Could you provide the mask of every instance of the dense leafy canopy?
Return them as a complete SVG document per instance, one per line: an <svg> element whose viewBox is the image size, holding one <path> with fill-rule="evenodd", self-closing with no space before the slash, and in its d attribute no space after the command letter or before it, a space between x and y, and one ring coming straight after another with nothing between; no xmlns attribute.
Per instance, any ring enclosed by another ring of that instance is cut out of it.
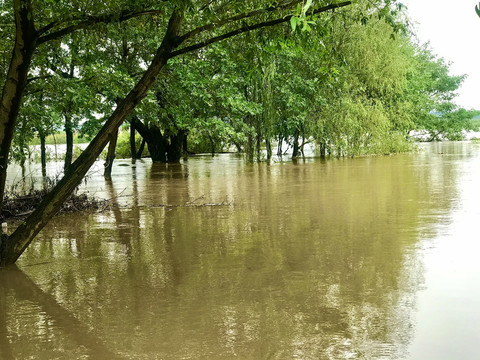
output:
<svg viewBox="0 0 480 360"><path fill-rule="evenodd" d="M402 151L408 148L408 133L415 129L425 129L433 134L458 137L459 132L444 129L469 128L468 120L454 121L457 110L452 103L453 95L463 78L449 76L448 64L432 55L427 48L412 43L406 17L400 4L387 3L373 6L371 2L359 3L348 9L317 15L310 15L316 4L308 0L293 7L278 5L282 14L295 14L288 24L242 35L234 41L222 42L171 60L160 76L154 88L137 108L134 115L138 130L159 129L166 145L180 132L189 137L188 152L223 151L233 146L252 155L266 145L269 157L272 153L272 143L276 141L278 154L292 148L297 157L305 144L314 140L322 154L351 155L366 153ZM242 14L242 24L269 20L275 6L268 2L222 1L197 2L119 1L108 3L42 1L34 5L35 24L46 40L35 56L14 142L14 159L24 159L28 151L28 144L34 135L45 136L68 128L92 138L120 99L123 98L140 78L161 40L170 14L175 6L184 6L188 25L184 34L196 35L193 41L187 38L184 48L232 30L238 24L233 20L234 14ZM9 51L13 39L11 29L3 28L2 57L2 74L6 73ZM11 20L11 5L2 3L2 23ZM63 31L73 27L80 29L55 39ZM136 13L149 13L145 16L131 16ZM130 16L127 22L120 18Z"/></svg>

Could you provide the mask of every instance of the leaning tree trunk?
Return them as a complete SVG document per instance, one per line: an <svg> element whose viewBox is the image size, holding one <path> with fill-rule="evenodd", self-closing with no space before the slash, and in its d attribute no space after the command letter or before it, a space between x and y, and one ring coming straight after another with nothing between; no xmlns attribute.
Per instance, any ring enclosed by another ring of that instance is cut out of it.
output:
<svg viewBox="0 0 480 360"><path fill-rule="evenodd" d="M32 7L30 1L13 0L16 29L15 43L0 100L0 214L4 196L7 168L10 150L22 98L27 82L27 77L33 54L35 49L36 35L33 19Z"/></svg>
<svg viewBox="0 0 480 360"><path fill-rule="evenodd" d="M9 236L3 234L0 238L0 267L13 264L33 240L38 233L58 211L64 202L81 182L84 177L112 136L123 122L132 112L137 104L144 98L156 79L160 71L166 64L171 55L171 51L179 45L178 32L183 15L181 11L175 10L170 18L166 34L151 63L138 83L120 103L96 136L69 169L65 175L45 197L32 214Z"/></svg>
<svg viewBox="0 0 480 360"><path fill-rule="evenodd" d="M139 148L138 152L136 154L136 159L141 159L143 154L146 143L145 139L142 138L142 141Z"/></svg>
<svg viewBox="0 0 480 360"><path fill-rule="evenodd" d="M105 169L104 170L104 177L109 178L111 177L111 175L113 164L115 158L115 154L118 136L118 128L112 135L110 139L107 154L106 161L104 165Z"/></svg>

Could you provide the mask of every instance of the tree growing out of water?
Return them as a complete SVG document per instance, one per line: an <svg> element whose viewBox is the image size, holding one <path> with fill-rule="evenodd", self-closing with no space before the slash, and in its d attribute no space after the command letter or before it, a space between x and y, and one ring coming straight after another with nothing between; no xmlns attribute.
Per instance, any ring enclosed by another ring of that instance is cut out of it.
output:
<svg viewBox="0 0 480 360"><path fill-rule="evenodd" d="M222 141L258 154L264 141L271 157L271 142L274 137L290 145L298 157L307 141L316 140L323 151L346 155L354 155L369 151L388 152L401 149L421 103L413 94L422 92L425 84L415 84L415 49L409 41L393 1L361 1L347 11L341 11L350 1L334 3L293 0L273 3L269 1L130 1L85 2L79 1L59 4L49 1L13 0L11 4L0 3L0 22L10 25L0 28L0 35L7 40L0 44L0 79L4 82L0 111L0 203L5 189L6 170L11 152L13 135L25 130L37 114L26 111L26 105L37 96L42 97L70 135L76 120L97 113L82 125L93 137L91 143L75 162L65 161L65 175L34 212L11 235L3 234L0 241L0 267L16 260L80 182L106 145L110 143L110 166L119 127L126 121L144 138L154 161L178 162L189 140L207 139L212 153ZM39 88L39 94L30 95L33 88ZM236 37L234 45L225 41ZM50 81L55 85L45 86Z"/></svg>
<svg viewBox="0 0 480 360"><path fill-rule="evenodd" d="M10 235L2 234L0 241L0 266L14 263L77 186L108 142L113 140L119 127L147 95L161 71L172 58L197 51L215 43L255 30L290 22L294 15L293 10L303 1L294 1L271 4L264 2L240 2L218 1L194 4L187 1L135 2L121 1L86 3L79 1L60 5L55 2L40 1L33 6L31 0L13 0L9 5L3 2L0 11L2 23L9 24L2 31L8 45L2 46L5 50L12 49L10 59L2 64L6 71L2 80L4 84L0 101L0 203L4 198L6 174L13 136L17 128L18 118L29 77L38 75L32 66L34 58L46 45L58 41L70 34L108 23L134 21L147 16L160 16L159 25L164 34L150 62L136 83L117 105L88 147L68 169L63 177L32 214ZM321 3L309 8L308 15L313 16L350 5L349 1L331 4Z"/></svg>

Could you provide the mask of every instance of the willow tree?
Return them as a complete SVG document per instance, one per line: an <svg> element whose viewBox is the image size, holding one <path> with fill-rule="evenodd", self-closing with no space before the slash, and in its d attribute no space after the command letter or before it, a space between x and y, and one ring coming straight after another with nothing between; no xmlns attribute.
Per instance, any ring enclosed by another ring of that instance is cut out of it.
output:
<svg viewBox="0 0 480 360"><path fill-rule="evenodd" d="M408 105L412 105L407 95L409 88L409 78L413 75L415 61L414 57L415 49L408 37L396 32L384 19L371 19L365 24L351 23L347 26L338 28L335 40L335 47L338 54L337 67L337 81L333 84L330 92L326 94L326 104L319 113L318 122L319 134L318 139L327 151L338 156L351 156L367 153L386 153L408 149L406 139L407 131L414 126Z"/></svg>
<svg viewBox="0 0 480 360"><path fill-rule="evenodd" d="M126 20L143 15L154 13L162 17L164 26L163 37L148 67L140 79L127 95L120 101L101 129L83 153L68 169L64 176L29 217L10 235L2 234L0 242L0 265L5 266L14 263L40 231L57 212L63 203L78 185L103 149L116 133L119 127L146 95L154 83L158 75L171 58L195 51L217 42L251 31L288 22L294 17L293 9L304 2L297 0L270 5L257 1L208 1L204 4L194 5L186 1L134 2L135 10L131 1L97 2L95 8L89 8L82 2L72 2L64 9L57 3L48 1L40 2L33 8L31 0L13 0L12 5L2 11L3 20L13 20L15 27L12 53L0 101L0 199L3 199L9 153L25 88L27 84L32 59L38 47L48 42L60 39L67 34L101 23ZM349 5L349 1L333 4L326 4L322 2L308 8L308 15L312 16ZM108 5L111 12L101 11ZM152 5L157 5L159 9L151 10Z"/></svg>

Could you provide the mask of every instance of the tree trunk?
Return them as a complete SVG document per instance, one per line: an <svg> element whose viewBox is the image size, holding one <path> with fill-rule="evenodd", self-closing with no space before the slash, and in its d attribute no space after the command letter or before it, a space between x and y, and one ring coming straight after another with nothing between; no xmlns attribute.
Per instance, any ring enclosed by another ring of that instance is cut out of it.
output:
<svg viewBox="0 0 480 360"><path fill-rule="evenodd" d="M132 117L131 124L140 134L146 142L150 155L152 162L159 163L167 163L167 155L168 142L166 138L162 135L160 128L156 125L152 125L148 127L141 122L137 117Z"/></svg>
<svg viewBox="0 0 480 360"><path fill-rule="evenodd" d="M293 149L292 158L297 158L299 154L299 133L298 129L296 129L294 135L294 140Z"/></svg>
<svg viewBox="0 0 480 360"><path fill-rule="evenodd" d="M112 135L109 142L108 150L105 164L104 165L105 169L104 170L104 177L109 178L111 177L111 175L113 164L115 157L116 146L118 137L118 128Z"/></svg>
<svg viewBox="0 0 480 360"><path fill-rule="evenodd" d="M182 149L182 155L185 161L188 157L188 131L183 131Z"/></svg>
<svg viewBox="0 0 480 360"><path fill-rule="evenodd" d="M247 137L247 143L245 149L247 160L247 162L253 163L254 161L254 143L253 136L250 134L248 134Z"/></svg>
<svg viewBox="0 0 480 360"><path fill-rule="evenodd" d="M142 157L143 152L145 147L146 142L144 138L142 138L142 141L138 151L136 155L136 159L141 159Z"/></svg>
<svg viewBox="0 0 480 360"><path fill-rule="evenodd" d="M213 158L215 155L215 143L211 135L210 134L209 132L208 134L209 142L210 142L211 154Z"/></svg>
<svg viewBox="0 0 480 360"><path fill-rule="evenodd" d="M147 146L153 163L167 163L167 156L166 158L167 152L168 142L162 134L160 129L156 126L151 126L149 129L149 133L144 139L146 140Z"/></svg>
<svg viewBox="0 0 480 360"><path fill-rule="evenodd" d="M73 155L73 132L71 119L69 115L66 114L64 115L65 119L65 123L66 145L66 152L64 162L64 172L66 172L71 164L72 163Z"/></svg>
<svg viewBox="0 0 480 360"><path fill-rule="evenodd" d="M123 122L132 112L137 104L144 98L156 79L160 71L166 64L173 50L182 42L178 37L178 33L183 16L183 12L175 9L169 21L165 36L151 63L138 83L120 103L99 132L82 154L70 167L66 174L46 196L31 215L9 236L3 234L0 238L0 266L6 266L14 263L25 250L39 232L58 211L64 202L81 182L84 177L112 136Z"/></svg>
<svg viewBox="0 0 480 360"><path fill-rule="evenodd" d="M269 138L265 139L266 144L267 156L267 160L270 160L272 157L272 149L271 140L272 139Z"/></svg>
<svg viewBox="0 0 480 360"><path fill-rule="evenodd" d="M261 155L261 135L258 129L257 128L256 143L256 148L257 160L260 161Z"/></svg>
<svg viewBox="0 0 480 360"><path fill-rule="evenodd" d="M135 128L132 126L130 126L130 144L131 156L131 160L132 164L135 164L137 156L135 138Z"/></svg>
<svg viewBox="0 0 480 360"><path fill-rule="evenodd" d="M326 147L327 149L325 142L323 141L321 141L319 147L320 145L320 156L323 158L327 157L326 156Z"/></svg>
<svg viewBox="0 0 480 360"><path fill-rule="evenodd" d="M167 159L168 163L180 163L180 160L182 156L182 150L183 140L185 136L183 131L178 131L178 133L172 136L170 136L170 143L167 148Z"/></svg>
<svg viewBox="0 0 480 360"><path fill-rule="evenodd" d="M14 11L16 30L15 42L5 82L0 100L0 214L3 201L9 154L24 90L27 84L27 77L33 54L36 44L36 33L33 21L32 7L29 0L13 0Z"/></svg>
<svg viewBox="0 0 480 360"><path fill-rule="evenodd" d="M277 150L277 156L282 156L283 154L282 146L283 142L283 137L279 135L278 139Z"/></svg>
<svg viewBox="0 0 480 360"><path fill-rule="evenodd" d="M45 177L46 177L46 141L44 133L39 135L40 139L40 146L41 158L41 162L42 176Z"/></svg>

